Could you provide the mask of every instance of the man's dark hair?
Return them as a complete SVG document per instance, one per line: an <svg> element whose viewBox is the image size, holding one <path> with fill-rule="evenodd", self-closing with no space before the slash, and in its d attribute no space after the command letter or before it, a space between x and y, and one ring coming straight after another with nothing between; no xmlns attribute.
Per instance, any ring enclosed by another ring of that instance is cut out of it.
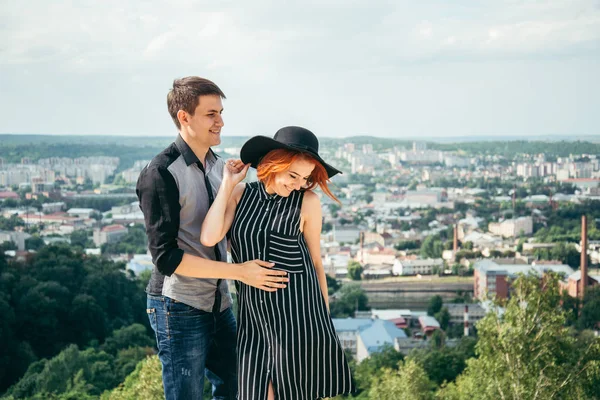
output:
<svg viewBox="0 0 600 400"><path fill-rule="evenodd" d="M172 89L168 92L167 99L168 111L178 129L182 129L179 120L178 122L177 114L179 110L184 110L192 116L199 102L199 96L214 95L220 96L222 99L226 99L225 95L217 85L211 81L200 77L192 76L174 80Z"/></svg>

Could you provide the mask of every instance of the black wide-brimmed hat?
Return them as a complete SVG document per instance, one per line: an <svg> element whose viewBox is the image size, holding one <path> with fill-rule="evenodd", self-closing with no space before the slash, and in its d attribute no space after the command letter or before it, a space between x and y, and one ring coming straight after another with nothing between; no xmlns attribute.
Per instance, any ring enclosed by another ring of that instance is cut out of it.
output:
<svg viewBox="0 0 600 400"><path fill-rule="evenodd" d="M295 126L289 126L280 129L276 132L273 138L262 136L255 136L249 139L243 146L241 150L241 159L245 164L250 163L252 167L256 168L264 156L272 150L283 149L308 153L323 165L327 173L329 178L342 172L327 163L318 155L319 143L317 137L310 131L304 128Z"/></svg>

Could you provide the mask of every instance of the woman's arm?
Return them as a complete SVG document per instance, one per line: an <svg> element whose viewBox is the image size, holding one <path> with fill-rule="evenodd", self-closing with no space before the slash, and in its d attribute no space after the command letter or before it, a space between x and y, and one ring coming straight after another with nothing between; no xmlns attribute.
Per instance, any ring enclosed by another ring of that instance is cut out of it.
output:
<svg viewBox="0 0 600 400"><path fill-rule="evenodd" d="M238 164L234 161L228 161L225 166L223 179L216 197L207 214L203 222L201 230L200 240L203 245L211 247L214 246L222 240L230 228L235 214L235 210L246 185L240 181L245 177L249 165Z"/></svg>
<svg viewBox="0 0 600 400"><path fill-rule="evenodd" d="M304 198L301 210L301 214L303 217L303 225L302 229L313 263L315 267L321 291L328 309L329 310L328 290L326 277L321 257L320 246L320 237L322 226L322 211L319 197L314 192L307 190L304 195Z"/></svg>

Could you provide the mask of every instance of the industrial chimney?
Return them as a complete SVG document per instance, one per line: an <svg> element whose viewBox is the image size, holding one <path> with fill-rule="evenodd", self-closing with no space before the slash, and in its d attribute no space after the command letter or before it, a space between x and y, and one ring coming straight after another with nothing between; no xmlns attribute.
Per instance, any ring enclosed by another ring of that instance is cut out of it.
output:
<svg viewBox="0 0 600 400"><path fill-rule="evenodd" d="M361 253L360 259L360 263L363 264L364 262L364 232L361 231L359 235L360 241L360 255Z"/></svg>
<svg viewBox="0 0 600 400"><path fill-rule="evenodd" d="M588 242L587 231L587 219L585 215L582 215L581 238L581 266L580 273L581 271L580 292L580 297L583 301L585 294L586 287L588 282L587 255Z"/></svg>
<svg viewBox="0 0 600 400"><path fill-rule="evenodd" d="M469 336L469 324L468 309L468 305L465 305L464 318L464 336Z"/></svg>
<svg viewBox="0 0 600 400"><path fill-rule="evenodd" d="M456 224L454 224L453 235L453 256L456 257L456 254L458 250L458 225Z"/></svg>

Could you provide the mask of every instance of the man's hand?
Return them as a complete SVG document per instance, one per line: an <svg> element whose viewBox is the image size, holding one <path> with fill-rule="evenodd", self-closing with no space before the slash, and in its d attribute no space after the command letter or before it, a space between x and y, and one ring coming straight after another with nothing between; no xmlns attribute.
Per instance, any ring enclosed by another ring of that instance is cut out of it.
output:
<svg viewBox="0 0 600 400"><path fill-rule="evenodd" d="M241 270L240 275L240 281L248 285L270 292L274 292L279 288L286 288L285 283L289 282L289 278L287 278L287 273L288 272L270 269L275 265L272 263L260 260L254 260L252 261L248 261L239 265Z"/></svg>
<svg viewBox="0 0 600 400"><path fill-rule="evenodd" d="M225 166L223 172L223 182L230 183L232 187L233 187L242 181L246 176L250 164L244 164L241 160L237 159L231 159L226 161Z"/></svg>

